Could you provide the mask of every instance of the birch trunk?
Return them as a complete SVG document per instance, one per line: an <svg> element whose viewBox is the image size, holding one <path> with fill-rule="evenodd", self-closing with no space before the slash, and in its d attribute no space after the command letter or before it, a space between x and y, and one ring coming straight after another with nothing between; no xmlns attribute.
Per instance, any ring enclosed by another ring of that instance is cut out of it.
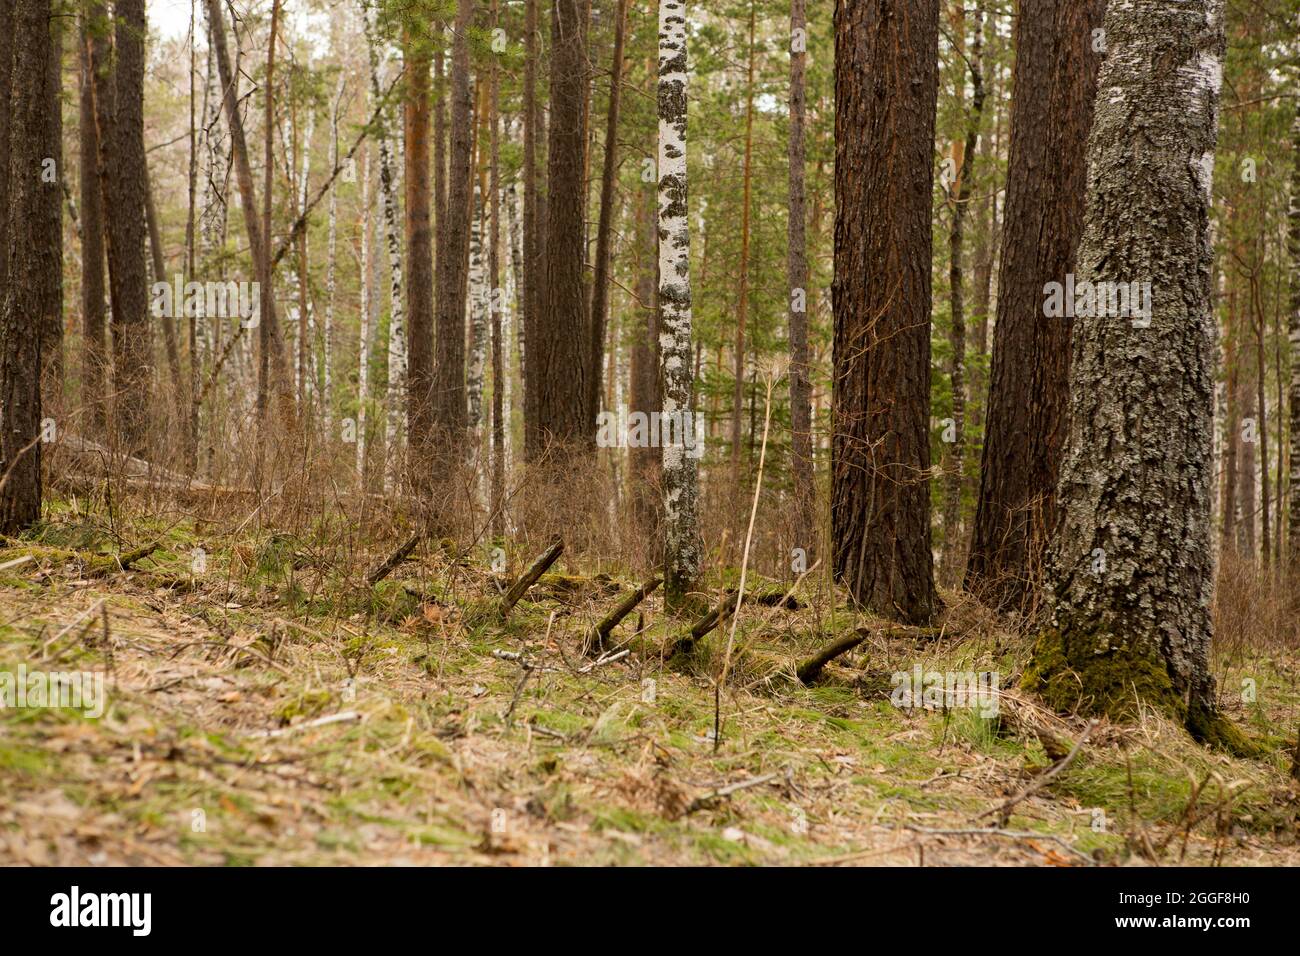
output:
<svg viewBox="0 0 1300 956"><path fill-rule="evenodd" d="M326 300L323 333L323 351L322 358L323 372L321 410L325 433L330 436L333 425L333 326L336 283L337 217L337 190L331 188L328 209ZM338 168L338 115L347 79L342 73L338 80L331 116L330 145L330 169Z"/></svg>
<svg viewBox="0 0 1300 956"><path fill-rule="evenodd" d="M379 155L380 199L382 205L383 223L390 268L389 296L390 312L387 357L388 377L385 404L385 434L386 462L384 486L391 489L402 473L401 447L406 409L407 346L403 308L403 288L401 251L393 160L385 123L381 115L377 120L376 137ZM371 94L377 103L382 97L384 88L380 80L381 64L375 29L374 9L369 0L362 0L365 38L368 51Z"/></svg>
<svg viewBox="0 0 1300 956"><path fill-rule="evenodd" d="M481 189L476 185L474 189L470 229L469 256L469 312L468 319L470 339L469 360L467 370L467 391L470 428L478 430L482 423L482 401L487 341L487 301L486 272L483 251L483 197Z"/></svg>
<svg viewBox="0 0 1300 956"><path fill-rule="evenodd" d="M1100 72L1094 123L1088 140L1086 210L1078 257L1078 282L1151 282L1150 316L1129 317L1112 309L1077 309L1070 379L1070 432L1064 449L1058 495L1062 519L1047 562L1050 625L1041 635L1025 679L1055 706L1121 717L1136 716L1136 698L1182 719L1198 739L1230 746L1241 737L1217 715L1214 680L1209 669L1213 556L1210 550L1215 323L1211 302L1210 206L1225 36L1222 0L1129 0L1110 4L1104 19L1107 53Z"/></svg>
<svg viewBox="0 0 1300 956"><path fill-rule="evenodd" d="M663 416L677 425L675 439L662 442L665 540L665 604L669 607L683 607L699 576L701 547L698 525L698 484L697 455L703 436L695 433L694 394L692 371L692 304L690 283L687 158L687 51L685 0L658 0L659 65L657 97L658 119L658 216L659 274L658 297L661 365L664 388ZM689 434L694 447L688 449L683 439Z"/></svg>

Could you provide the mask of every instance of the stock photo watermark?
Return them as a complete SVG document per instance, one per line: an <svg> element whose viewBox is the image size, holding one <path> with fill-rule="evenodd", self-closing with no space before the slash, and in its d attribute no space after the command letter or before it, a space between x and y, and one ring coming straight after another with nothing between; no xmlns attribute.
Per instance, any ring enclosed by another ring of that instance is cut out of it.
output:
<svg viewBox="0 0 1300 956"><path fill-rule="evenodd" d="M87 671L51 672L27 669L26 665L20 664L16 671L0 671L0 709L47 708L80 710L85 718L97 719L103 715L106 705L104 673Z"/></svg>

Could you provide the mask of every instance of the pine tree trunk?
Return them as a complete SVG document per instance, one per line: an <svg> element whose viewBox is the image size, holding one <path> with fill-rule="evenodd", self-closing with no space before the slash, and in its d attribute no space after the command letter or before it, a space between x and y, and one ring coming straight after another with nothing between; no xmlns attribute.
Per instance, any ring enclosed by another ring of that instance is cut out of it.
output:
<svg viewBox="0 0 1300 956"><path fill-rule="evenodd" d="M755 0L750 0L746 89L745 137L742 162L741 244L737 298L735 342L733 353L733 385L730 442L731 483L736 501L741 501L741 481L740 470L746 339L749 305L749 260L750 256L753 132L755 63L755 37L756 17Z"/></svg>
<svg viewBox="0 0 1300 956"><path fill-rule="evenodd" d="M4 165L3 215L0 260L4 260L0 297L0 454L0 535L14 535L39 520L41 509L42 335L51 305L49 274L59 270L58 243L41 211L48 191L58 192L58 183L43 182L41 173L52 98L45 93L51 78L50 61L53 55L50 0L16 0L0 13L0 31L6 40L0 47L0 95L7 114L0 129L0 160Z"/></svg>
<svg viewBox="0 0 1300 956"><path fill-rule="evenodd" d="M697 458L704 437L694 429L694 384L692 372L692 309L689 249L687 146L688 73L686 11L684 0L659 0L658 145L658 234L659 266L658 295L660 355L664 393L663 416L677 422L676 441L662 442L665 542L665 607L683 608L699 577L701 549L698 521L698 481ZM694 447L688 448L683 440L688 430Z"/></svg>
<svg viewBox="0 0 1300 956"><path fill-rule="evenodd" d="M1291 371L1288 400L1290 425L1289 502L1288 551L1293 583L1292 592L1300 603L1300 83L1297 83L1296 113L1292 129L1292 162L1290 200L1288 219L1288 251L1290 272L1289 323L1290 358Z"/></svg>
<svg viewBox="0 0 1300 956"><path fill-rule="evenodd" d="M629 376L629 414L640 412L647 417L661 408L658 347L659 343L655 290L657 275L657 230L654 192L642 189L638 210L637 271L636 300L634 304L635 326L632 331ZM630 495L637 539L653 543L660 539L660 507L655 492L660 483L661 452L645 443L629 449ZM648 563L655 564L662 560L659 549L652 544Z"/></svg>
<svg viewBox="0 0 1300 956"><path fill-rule="evenodd" d="M540 129L540 106L536 92L536 81L538 57L538 0L525 0L525 56L523 86L523 209L524 280L522 291L522 310L521 335L530 346L536 341L537 313L541 300L540 291L541 262L540 258L537 143ZM525 366L524 391L525 456L530 460L534 460L541 451L536 428L538 385L537 376Z"/></svg>
<svg viewBox="0 0 1300 956"><path fill-rule="evenodd" d="M458 0L456 20L453 31L450 93L450 138L446 225L442 231L444 246L438 250L433 399L436 435L421 436L447 460L454 459L462 442L466 423L465 362L465 293L470 214L472 145L469 41L468 34L473 11L473 0Z"/></svg>
<svg viewBox="0 0 1300 956"><path fill-rule="evenodd" d="M52 16L49 22L50 44L51 48L41 89L44 105L42 115L45 121L41 130L40 153L42 163L53 163L52 176L41 174L42 189L39 216L35 223L35 233L53 244L53 256L56 267L43 274L41 326L42 384L45 405L49 411L61 412L64 379L63 250L62 209L66 185L63 149L62 104L61 100L64 17Z"/></svg>
<svg viewBox="0 0 1300 956"><path fill-rule="evenodd" d="M1070 323L1066 318L1044 319L1044 285L1049 282L1064 283L1073 266L1082 223L1086 149L1099 63L1093 32L1100 24L1104 0L1059 4L1054 0L1023 0L1016 23L1010 155L989 395L977 509L966 573L966 587L991 606L1027 610L1036 602L1043 549L1054 525L1056 484L1067 421Z"/></svg>
<svg viewBox="0 0 1300 956"><path fill-rule="evenodd" d="M805 78L807 33L806 0L792 0L791 7L789 183L789 208L787 232L787 268L790 300L788 334L790 358L789 376L791 431L791 464L794 504L794 546L803 548L810 567L817 551L816 500L811 425L811 393L808 333L809 273L807 259L805 179Z"/></svg>
<svg viewBox="0 0 1300 956"><path fill-rule="evenodd" d="M108 170L108 209L121 211L108 217L113 369L113 416L115 436L123 452L136 457L149 458L153 357L145 253L145 158L143 138L143 94L145 17L144 0L120 0L113 6L116 23L112 74L113 92L113 119Z"/></svg>
<svg viewBox="0 0 1300 956"><path fill-rule="evenodd" d="M1210 205L1224 44L1223 0L1133 0L1110 4L1104 20L1107 55L1101 68L1087 156L1088 180L1084 228L1078 251L1078 281L1151 283L1151 316L1135 319L1097 308L1075 317L1070 381L1070 429L1062 460L1059 493L1061 520L1046 569L1051 624L1040 636L1026 680L1056 706L1121 717L1136 716L1135 698L1182 718L1199 739L1229 744L1233 735L1216 715L1215 684L1209 670L1213 558L1209 545L1215 321L1211 305Z"/></svg>
<svg viewBox="0 0 1300 956"><path fill-rule="evenodd" d="M937 91L938 0L873 0L835 9L836 136L835 195L834 364L832 466L832 524L835 574L857 604L905 622L928 622L939 607L934 581L929 513L930 433L931 194L933 186L933 148Z"/></svg>
<svg viewBox="0 0 1300 956"><path fill-rule="evenodd" d="M585 249L585 182L586 130L584 121L587 80L586 32L581 0L553 0L550 90L550 118L547 174L546 277L538 330L531 356L538 387L537 425L541 442L572 450L594 442L594 422L587 422L589 330L584 275Z"/></svg>

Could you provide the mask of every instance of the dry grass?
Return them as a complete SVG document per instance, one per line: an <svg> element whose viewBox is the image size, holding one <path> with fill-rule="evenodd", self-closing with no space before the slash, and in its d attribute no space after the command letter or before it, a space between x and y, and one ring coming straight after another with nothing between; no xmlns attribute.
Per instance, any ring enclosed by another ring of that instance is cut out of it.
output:
<svg viewBox="0 0 1300 956"><path fill-rule="evenodd" d="M1226 705L1257 736L1277 742L1275 760L1245 761L1206 751L1154 714L1132 727L1098 727L1071 766L999 821L985 816L1052 764L1051 742L1078 740L1084 722L1048 713L1014 689L1026 637L1008 632L988 610L953 595L939 638L899 635L844 610L816 574L799 587L800 611L750 605L741 613L732 676L722 694L722 742L714 753L712 686L727 634L720 628L685 668L654 652L682 629L651 599L616 631L617 642L637 636L636 653L596 667L576 652L586 629L638 578L613 561L593 562L576 549L524 599L506 625L470 623L532 556L530 544L503 540L509 573L494 573L489 541L428 541L389 579L366 589L362 576L409 528L412 517L374 509L342 520L329 504L248 520L246 507L189 515L119 500L112 520L101 501L57 504L41 532L0 552L0 562L28 553L35 559L0 574L0 665L109 671L110 709L99 721L51 708L0 710L0 861L46 863L479 863L520 864L679 863L888 864L1295 863L1297 806L1282 749L1294 728L1293 655L1248 655L1262 693L1253 707ZM998 721L968 710L902 710L890 704L891 673L925 670L998 670L1003 677ZM809 689L792 680L793 664L833 636L860 625L873 635ZM164 547L132 571L101 580L83 577L85 556L157 537ZM45 642L102 600L109 610L110 631L78 624L47 648ZM190 551L201 544L208 558L203 574L191 573Z"/></svg>

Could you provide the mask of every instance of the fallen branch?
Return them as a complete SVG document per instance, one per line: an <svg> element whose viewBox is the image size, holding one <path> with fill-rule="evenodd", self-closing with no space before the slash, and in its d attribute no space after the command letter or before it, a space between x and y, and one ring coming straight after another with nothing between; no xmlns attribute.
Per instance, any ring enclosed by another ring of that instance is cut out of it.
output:
<svg viewBox="0 0 1300 956"><path fill-rule="evenodd" d="M86 573L88 577L100 577L119 571L129 570L133 564L150 555L161 547L161 541L155 541L125 553L92 563L87 569Z"/></svg>
<svg viewBox="0 0 1300 956"><path fill-rule="evenodd" d="M798 665L796 673L801 683L808 685L818 677L827 663L860 645L869 634L865 629L859 629L856 633L839 639L827 645L812 656Z"/></svg>
<svg viewBox="0 0 1300 956"><path fill-rule="evenodd" d="M682 815L687 815L705 807L722 798L743 790L762 785L785 775L785 771L773 771L773 772L725 786L692 800Z"/></svg>
<svg viewBox="0 0 1300 956"><path fill-rule="evenodd" d="M653 578L629 594L598 623L590 634L583 652L589 655L604 650L604 644L615 627L647 597L657 589L663 581L659 578Z"/></svg>
<svg viewBox="0 0 1300 956"><path fill-rule="evenodd" d="M418 531L404 542L382 562L371 570L367 575L367 584L372 587L389 575L392 571L409 557L424 535L424 531Z"/></svg>
<svg viewBox="0 0 1300 956"><path fill-rule="evenodd" d="M300 730L324 726L335 723L362 720L362 715L357 711L346 711L322 717L285 728L275 730L254 732L247 736L254 738L274 738L284 736Z"/></svg>
<svg viewBox="0 0 1300 956"><path fill-rule="evenodd" d="M1049 782L1061 773L1073 760L1098 724L1097 720L1092 720L1069 753L1045 772L1037 777L1026 787L1008 801L977 816L976 821L997 814L999 820L1004 824L1009 818L1011 809L1028 797L1040 790Z"/></svg>
<svg viewBox="0 0 1300 956"><path fill-rule="evenodd" d="M28 554L6 562L0 565L0 572L7 571L18 567L34 559L33 555Z"/></svg>
<svg viewBox="0 0 1300 956"><path fill-rule="evenodd" d="M503 622L509 613L531 586L544 574L563 552L564 545L562 540L557 540L536 559L515 582L501 600L497 610L500 618Z"/></svg>

